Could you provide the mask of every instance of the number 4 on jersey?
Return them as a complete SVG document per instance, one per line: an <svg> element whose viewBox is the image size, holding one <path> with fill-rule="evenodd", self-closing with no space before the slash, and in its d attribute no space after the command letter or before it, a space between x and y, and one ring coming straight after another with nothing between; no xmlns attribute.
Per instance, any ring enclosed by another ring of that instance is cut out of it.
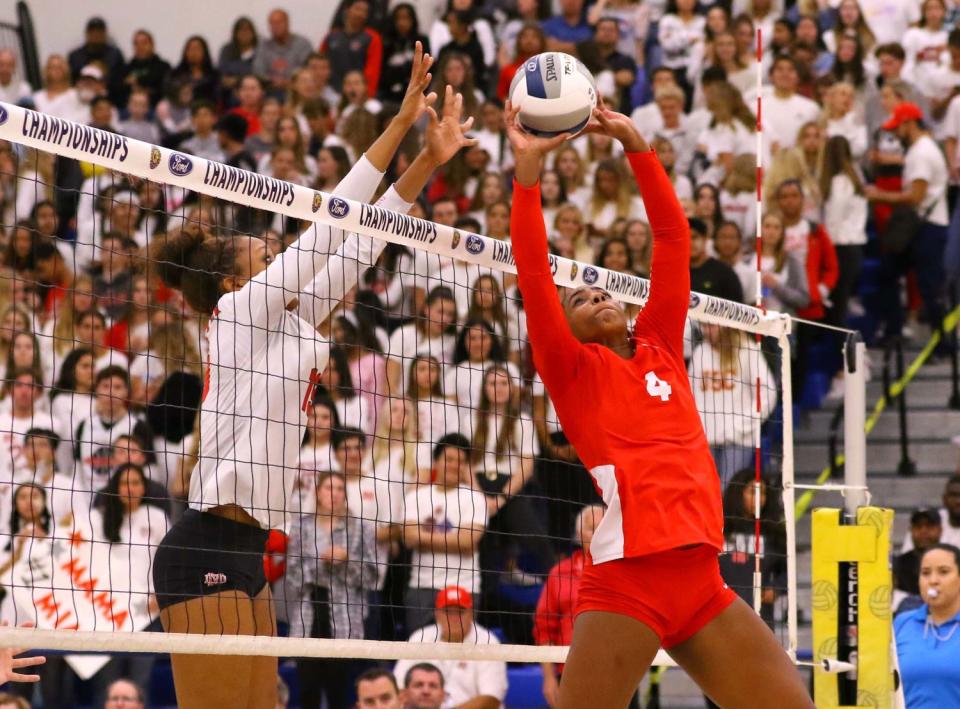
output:
<svg viewBox="0 0 960 709"><path fill-rule="evenodd" d="M647 393L652 397L659 397L664 402L668 402L672 393L672 389L669 383L661 379L651 370L646 373L645 377L647 388Z"/></svg>

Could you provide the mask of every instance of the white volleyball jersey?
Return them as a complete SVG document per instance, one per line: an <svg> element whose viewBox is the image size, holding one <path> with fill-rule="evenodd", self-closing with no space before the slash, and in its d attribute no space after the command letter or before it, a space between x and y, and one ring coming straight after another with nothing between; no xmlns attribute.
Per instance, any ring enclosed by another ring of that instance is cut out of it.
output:
<svg viewBox="0 0 960 709"><path fill-rule="evenodd" d="M342 298L342 290L324 287L344 280L320 276L329 256L336 247L341 255L357 248L355 235L343 243L343 231L316 224L281 254L275 261L238 291L222 296L207 331L207 364L200 423L200 454L190 482L189 506L200 511L231 503L242 507L264 527L286 529L295 484L299 449L306 423L306 408L329 357L329 343L314 328ZM361 201L369 200L383 175L362 157L334 193ZM379 203L390 209L410 208L391 188ZM298 297L311 302L312 308L298 308L299 315L287 310L287 303ZM317 281L311 298L302 292L315 275ZM306 310L310 310L310 320L303 319Z"/></svg>

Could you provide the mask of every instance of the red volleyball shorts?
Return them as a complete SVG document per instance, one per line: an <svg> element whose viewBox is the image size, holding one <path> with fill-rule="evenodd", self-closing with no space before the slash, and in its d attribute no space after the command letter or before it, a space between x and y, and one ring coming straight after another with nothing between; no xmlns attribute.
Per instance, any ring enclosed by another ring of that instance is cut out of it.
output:
<svg viewBox="0 0 960 709"><path fill-rule="evenodd" d="M579 588L575 615L588 611L604 611L632 617L650 627L659 637L664 648L668 649L689 639L723 611L738 597L724 582L720 574L717 550L706 543L643 556L609 561L598 565L585 565Z"/></svg>

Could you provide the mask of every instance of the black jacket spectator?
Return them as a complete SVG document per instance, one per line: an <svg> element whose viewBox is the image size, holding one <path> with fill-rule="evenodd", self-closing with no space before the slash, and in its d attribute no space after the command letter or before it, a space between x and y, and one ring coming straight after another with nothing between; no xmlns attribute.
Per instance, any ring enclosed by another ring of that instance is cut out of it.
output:
<svg viewBox="0 0 960 709"><path fill-rule="evenodd" d="M700 293L738 302L743 302L743 295L741 282L733 269L717 259L710 257L701 265L695 268L691 267L691 290Z"/></svg>
<svg viewBox="0 0 960 709"><path fill-rule="evenodd" d="M132 90L139 88L144 90L149 94L151 106L155 107L163 96L163 91L168 77L171 71L171 65L155 53L154 46L154 40L151 34L143 30L135 32L133 43L134 47L134 54L124 69L124 106Z"/></svg>
<svg viewBox="0 0 960 709"><path fill-rule="evenodd" d="M102 18L94 17L87 22L84 44L70 52L68 60L73 80L77 80L83 68L92 63L97 63L103 66L109 97L114 104L119 104L124 94L124 59L120 50L113 44L109 42L106 23Z"/></svg>
<svg viewBox="0 0 960 709"><path fill-rule="evenodd" d="M367 25L369 6L367 0L353 0L346 5L343 29L333 29L324 40L321 49L330 59L331 71L331 86L338 91L342 90L343 79L349 71L362 71L371 97L376 95L380 79L381 65L383 58L383 43L379 33Z"/></svg>
<svg viewBox="0 0 960 709"><path fill-rule="evenodd" d="M630 93L637 74L637 65L634 59L618 51L619 27L616 20L605 18L596 24L594 39L576 44L578 56L587 68L595 75L606 70L613 73L618 92L619 110L629 115L632 110Z"/></svg>
<svg viewBox="0 0 960 709"><path fill-rule="evenodd" d="M487 86L487 69L484 59L483 49L472 27L472 19L468 12L450 11L447 16L447 23L453 38L449 43L440 49L437 55L438 65L447 53L455 53L463 55L469 58L473 67L476 86L483 91Z"/></svg>
<svg viewBox="0 0 960 709"><path fill-rule="evenodd" d="M208 45L205 39L197 34L187 39L182 53L180 62L171 74L171 81L184 81L192 85L193 91L193 100L206 100L215 104L219 103L220 85L220 74L214 67Z"/></svg>
<svg viewBox="0 0 960 709"><path fill-rule="evenodd" d="M420 32L419 22L414 7L408 3L401 3L394 8L387 27L383 35L383 55L379 91L379 99L388 102L401 103L409 81L416 41L421 41L425 53L430 52L429 39Z"/></svg>

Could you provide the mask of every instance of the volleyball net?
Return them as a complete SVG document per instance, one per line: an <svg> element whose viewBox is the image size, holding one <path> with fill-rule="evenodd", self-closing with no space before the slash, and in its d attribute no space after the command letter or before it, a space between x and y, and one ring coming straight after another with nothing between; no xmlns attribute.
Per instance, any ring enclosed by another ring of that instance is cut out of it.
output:
<svg viewBox="0 0 960 709"><path fill-rule="evenodd" d="M572 610L577 552L604 512L595 486L565 436L532 361L525 323L538 314L523 309L509 239L488 237L496 215L465 215L451 225L426 220L419 209L408 215L0 103L5 201L6 268L0 275L0 340L7 363L0 412L0 550L1 619L13 626L30 622L36 630L0 629L0 644L105 652L167 652L387 659L447 658L558 662L563 660L562 623ZM199 228L224 239L256 236L278 255L307 230L328 227L387 243L377 260L329 273L345 296L317 328L332 347L328 367L305 376L270 362L300 386L260 392L261 396L296 395L303 408L298 464L271 474L293 479L292 491L261 553L282 637L155 634L158 613L151 572L156 547L183 510L198 452L198 412L204 395L207 313L192 312L181 293L159 284L157 248L184 229ZM723 484L726 544L721 563L726 582L762 614L794 657L797 647L796 537L794 525L790 319L783 315L693 292L684 349L690 381ZM649 294L648 279L551 254L553 277L558 287L600 286L636 314ZM451 608L467 605L450 587L463 588L478 624L492 630L500 645L406 643L418 629L436 622L438 596L446 589ZM443 460L444 445L463 451L463 464L454 471ZM103 660L75 656L75 670L92 674ZM665 383L654 382L650 395L669 396ZM584 408L599 393L583 391Z"/></svg>

